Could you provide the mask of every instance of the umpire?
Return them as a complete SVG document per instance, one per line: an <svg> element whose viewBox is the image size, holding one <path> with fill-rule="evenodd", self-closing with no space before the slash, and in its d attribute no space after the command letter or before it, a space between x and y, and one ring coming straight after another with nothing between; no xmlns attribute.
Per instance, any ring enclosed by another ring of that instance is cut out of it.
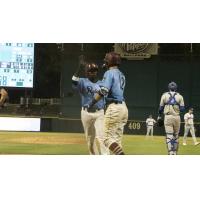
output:
<svg viewBox="0 0 200 200"><path fill-rule="evenodd" d="M158 121L158 125L161 120L161 116L163 112L164 114L164 123L166 135L166 142L169 156L170 155L177 155L179 142L178 142L180 127L181 120L180 117L180 112L184 111L184 101L183 96L176 92L177 90L177 84L174 82L170 82L168 85L169 92L166 92L162 95L160 103Z"/></svg>

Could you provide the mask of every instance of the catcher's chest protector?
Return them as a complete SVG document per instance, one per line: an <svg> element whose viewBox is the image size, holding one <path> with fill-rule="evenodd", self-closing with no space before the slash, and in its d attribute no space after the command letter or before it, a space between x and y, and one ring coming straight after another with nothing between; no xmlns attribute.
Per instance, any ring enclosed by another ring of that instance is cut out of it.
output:
<svg viewBox="0 0 200 200"><path fill-rule="evenodd" d="M169 93L170 97L167 103L165 104L168 105L178 105L180 104L176 101L175 96L178 94L176 93L175 92L173 96L169 91L168 95Z"/></svg>

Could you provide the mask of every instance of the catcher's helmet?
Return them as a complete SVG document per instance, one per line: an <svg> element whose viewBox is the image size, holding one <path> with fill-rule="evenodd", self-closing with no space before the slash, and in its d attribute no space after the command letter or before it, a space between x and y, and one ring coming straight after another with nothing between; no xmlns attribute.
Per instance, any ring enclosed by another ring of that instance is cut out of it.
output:
<svg viewBox="0 0 200 200"><path fill-rule="evenodd" d="M105 63L107 67L118 66L120 65L121 61L120 55L118 53L112 52L108 52L110 53L107 53L104 59Z"/></svg>
<svg viewBox="0 0 200 200"><path fill-rule="evenodd" d="M168 89L171 91L176 91L178 86L177 85L175 82L170 82L168 85Z"/></svg>

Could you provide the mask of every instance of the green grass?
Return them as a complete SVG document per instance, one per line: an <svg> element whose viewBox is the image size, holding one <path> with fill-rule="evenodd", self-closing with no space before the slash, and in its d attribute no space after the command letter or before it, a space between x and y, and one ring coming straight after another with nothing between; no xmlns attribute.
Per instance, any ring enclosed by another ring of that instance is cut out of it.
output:
<svg viewBox="0 0 200 200"><path fill-rule="evenodd" d="M135 136L125 135L125 136L123 139L124 152L125 150L126 154L133 155L165 155L167 154L167 150L165 142L165 137L163 136L154 136L152 140L150 137L147 139L146 140L145 136ZM179 144L179 149L178 154L181 155L200 155L200 145L196 146L193 145L191 137L190 136L187 140L188 145L187 146L183 146L182 143L182 137L180 137L179 140L180 146Z"/></svg>
<svg viewBox="0 0 200 200"><path fill-rule="evenodd" d="M0 154L21 154L44 155L88 155L88 151L87 148L84 134L60 133L55 133L21 132L0 132ZM123 147L126 154L131 155L166 155L167 153L164 136L154 136L153 140L152 138L145 139L145 136L124 135L123 140ZM188 146L182 146L182 137L180 137L180 142L179 155L200 155L200 145L196 146L193 145L191 137L188 138Z"/></svg>

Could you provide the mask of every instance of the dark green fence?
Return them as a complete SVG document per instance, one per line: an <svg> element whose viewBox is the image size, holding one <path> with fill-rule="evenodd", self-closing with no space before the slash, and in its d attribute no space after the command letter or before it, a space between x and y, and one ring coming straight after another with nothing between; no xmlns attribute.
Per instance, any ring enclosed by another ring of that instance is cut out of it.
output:
<svg viewBox="0 0 200 200"><path fill-rule="evenodd" d="M129 61L125 60L122 62L121 69L126 76L126 85L125 96L127 105L129 109L129 119L145 120L150 113L155 117L157 117L157 112L160 99L162 93L166 91L168 83L173 80L178 84L178 90L184 97L186 108L190 107L190 106L194 107L194 112L196 120L200 119L200 83L199 79L200 69L200 61L197 59L173 57L173 60L162 57L157 56L150 59L139 61ZM71 87L71 78L77 66L77 57L65 58L65 63L63 64L61 85L62 95L63 96L62 101L61 111L64 117L75 118L79 118L80 114L80 98L78 94L73 95Z"/></svg>

